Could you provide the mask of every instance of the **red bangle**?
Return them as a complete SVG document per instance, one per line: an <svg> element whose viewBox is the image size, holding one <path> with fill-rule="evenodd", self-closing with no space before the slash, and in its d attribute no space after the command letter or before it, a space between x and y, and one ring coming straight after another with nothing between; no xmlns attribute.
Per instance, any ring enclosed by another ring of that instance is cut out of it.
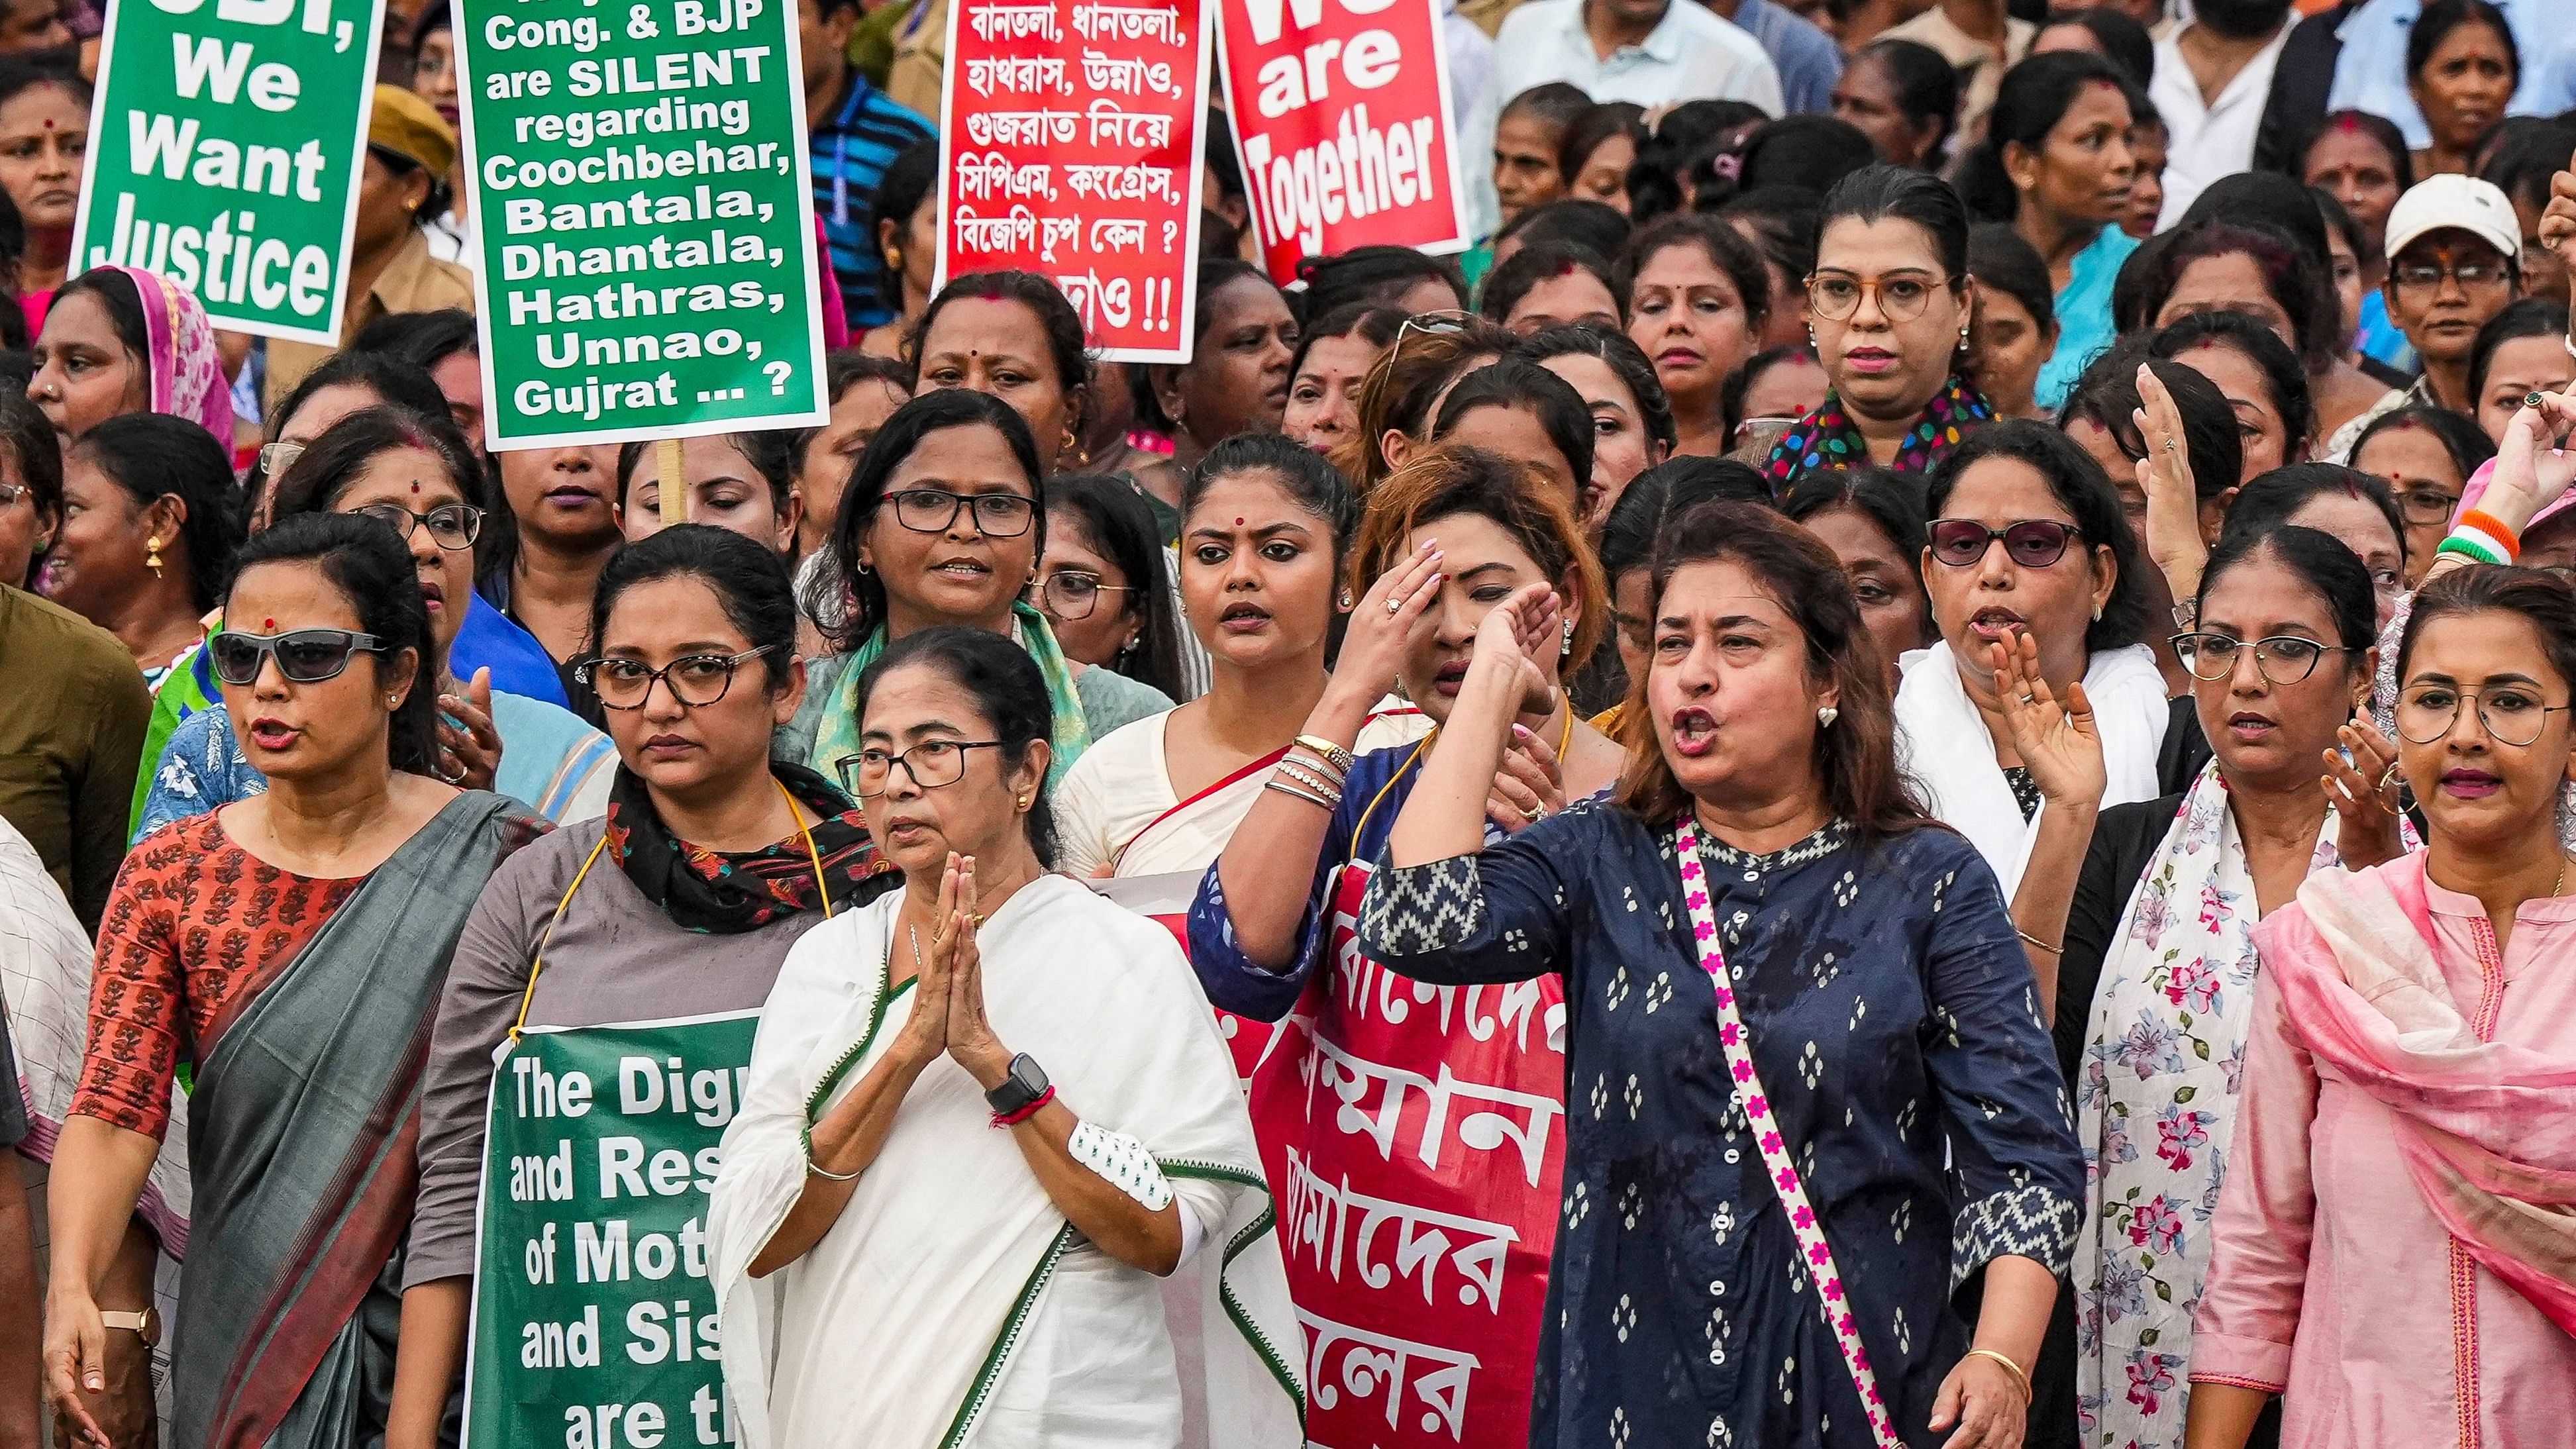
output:
<svg viewBox="0 0 2576 1449"><path fill-rule="evenodd" d="M1035 1099L1018 1111L1008 1114L994 1113L990 1124L997 1128L1013 1127L1032 1118L1056 1098L1056 1088L1051 1085Z"/></svg>

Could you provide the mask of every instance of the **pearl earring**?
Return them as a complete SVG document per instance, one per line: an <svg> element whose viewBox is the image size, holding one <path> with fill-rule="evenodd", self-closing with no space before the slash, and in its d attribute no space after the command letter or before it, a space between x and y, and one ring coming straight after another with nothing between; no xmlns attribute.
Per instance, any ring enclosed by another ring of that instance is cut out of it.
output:
<svg viewBox="0 0 2576 1449"><path fill-rule="evenodd" d="M1354 602L1351 592L1347 589L1343 589L1338 596L1338 607L1346 612L1354 607Z"/></svg>
<svg viewBox="0 0 2576 1449"><path fill-rule="evenodd" d="M1818 708L1816 716L1819 728L1830 727L1836 720L1839 714L1838 709L1831 705Z"/></svg>

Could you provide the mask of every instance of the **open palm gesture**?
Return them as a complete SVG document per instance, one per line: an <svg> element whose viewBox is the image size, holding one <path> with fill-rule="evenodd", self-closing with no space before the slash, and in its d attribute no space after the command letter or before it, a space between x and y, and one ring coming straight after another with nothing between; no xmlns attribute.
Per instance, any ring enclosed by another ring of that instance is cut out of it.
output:
<svg viewBox="0 0 2576 1449"><path fill-rule="evenodd" d="M2040 672L2036 639L2019 630L1991 648L1991 658L2011 741L2019 758L2047 801L2097 807L2107 787L2107 771L2097 726L2081 683L2070 684L2062 703Z"/></svg>

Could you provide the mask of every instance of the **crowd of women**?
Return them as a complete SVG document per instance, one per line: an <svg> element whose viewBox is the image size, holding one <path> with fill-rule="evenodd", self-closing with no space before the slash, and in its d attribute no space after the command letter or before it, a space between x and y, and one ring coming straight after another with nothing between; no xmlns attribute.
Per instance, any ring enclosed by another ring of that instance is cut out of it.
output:
<svg viewBox="0 0 2576 1449"><path fill-rule="evenodd" d="M565 1432L550 1373L492 1308L548 1209L512 1192L502 1097L577 1041L635 1053L678 1039L718 1076L670 1191L694 1195L687 1262L724 1383L695 1440L781 1446L1810 1445L1963 1449L2564 1444L2576 1386L2576 583L2575 145L2519 121L2416 153L2379 117L2331 113L2288 168L2217 180L2160 230L2162 132L2115 23L2062 19L1962 126L1960 76L1901 37L1853 52L1828 117L1693 100L1650 115L1542 85L1502 109L1501 230L1458 263L1392 247L1311 259L1290 290L1235 255L1220 157L1188 363L1104 364L1053 280L1005 271L927 285L936 143L898 156L873 201L887 313L830 360L823 427L689 439L674 478L647 444L486 452L475 320L434 303L454 257L443 9L412 29L421 93L379 93L358 262L372 309L327 356L245 350L168 277L64 263L88 88L73 73L0 57L0 181L26 227L15 275L33 347L0 395L0 917L0 1446L535 1444ZM2504 29L2480 0L2439 0L2427 52Z"/></svg>

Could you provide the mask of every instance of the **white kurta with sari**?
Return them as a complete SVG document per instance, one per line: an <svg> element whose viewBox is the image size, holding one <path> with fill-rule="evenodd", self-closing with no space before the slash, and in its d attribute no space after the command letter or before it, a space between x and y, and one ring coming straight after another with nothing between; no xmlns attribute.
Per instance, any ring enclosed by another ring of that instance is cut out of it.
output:
<svg viewBox="0 0 2576 1449"><path fill-rule="evenodd" d="M979 931L986 1010L1002 1043L1037 1059L1077 1118L1141 1142L1159 1165L1185 1212L1207 1229L1192 1258L1169 1280L1120 1264L1079 1235L1040 1187L1011 1133L994 1129L976 1082L946 1057L924 1071L904 1098L887 1141L833 1226L800 1260L757 1283L746 1272L806 1185L806 1129L880 1063L909 1015L912 985L888 988L886 966L899 893L817 927L791 951L766 1007L740 1114L727 1133L709 1222L728 1383L743 1444L846 1449L1158 1449L1205 1445L1292 1449L1301 1442L1302 1354L1249 1119L1208 1007L1168 931L1051 875L1017 892Z"/></svg>

